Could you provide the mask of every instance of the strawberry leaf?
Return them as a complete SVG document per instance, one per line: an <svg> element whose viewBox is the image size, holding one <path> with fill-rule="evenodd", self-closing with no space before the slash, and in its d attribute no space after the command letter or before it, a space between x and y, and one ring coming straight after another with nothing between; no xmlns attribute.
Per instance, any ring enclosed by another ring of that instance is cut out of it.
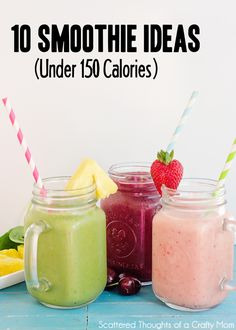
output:
<svg viewBox="0 0 236 330"><path fill-rule="evenodd" d="M166 165L170 164L173 159L174 155L174 150L172 150L169 154L167 151L161 150L161 151L157 153L157 159L162 163Z"/></svg>

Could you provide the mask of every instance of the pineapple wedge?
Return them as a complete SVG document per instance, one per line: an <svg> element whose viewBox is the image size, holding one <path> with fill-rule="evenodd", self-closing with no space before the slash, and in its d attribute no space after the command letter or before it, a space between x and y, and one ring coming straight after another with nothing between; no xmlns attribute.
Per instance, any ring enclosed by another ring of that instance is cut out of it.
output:
<svg viewBox="0 0 236 330"><path fill-rule="evenodd" d="M6 256L8 255L0 254L0 276L3 276L8 274L13 273L20 270L23 270L24 266L24 260L20 258L10 257Z"/></svg>
<svg viewBox="0 0 236 330"><path fill-rule="evenodd" d="M96 184L96 193L97 199L102 199L107 197L111 194L115 193L118 189L116 184L113 181L94 160L90 159L84 159L80 164L73 176L71 177L66 186L65 189L68 190L78 189L86 187L94 183Z"/></svg>

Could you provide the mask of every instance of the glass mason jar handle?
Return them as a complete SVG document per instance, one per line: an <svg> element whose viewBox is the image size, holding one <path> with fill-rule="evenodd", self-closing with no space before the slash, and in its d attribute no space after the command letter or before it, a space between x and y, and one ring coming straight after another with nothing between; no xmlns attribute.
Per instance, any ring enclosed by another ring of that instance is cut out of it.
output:
<svg viewBox="0 0 236 330"><path fill-rule="evenodd" d="M229 218L225 218L223 222L223 230L234 232L236 236L236 220L232 217L227 217ZM236 285L232 285L230 280L225 277L221 282L220 285L221 289L225 291L236 291Z"/></svg>
<svg viewBox="0 0 236 330"><path fill-rule="evenodd" d="M48 225L41 221L36 222L38 223L33 223L27 228L24 239L25 251L24 260L25 258L25 274L27 285L32 289L42 291L48 291L51 286L50 282L46 279L39 279L38 276L37 258L38 252L38 239L41 234L49 229Z"/></svg>

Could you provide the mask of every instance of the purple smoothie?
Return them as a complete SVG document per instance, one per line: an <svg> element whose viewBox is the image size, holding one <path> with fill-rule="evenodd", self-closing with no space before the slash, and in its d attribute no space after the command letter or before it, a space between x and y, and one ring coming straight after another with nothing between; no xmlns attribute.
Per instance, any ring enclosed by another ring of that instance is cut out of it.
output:
<svg viewBox="0 0 236 330"><path fill-rule="evenodd" d="M150 174L150 164L145 164L120 164L112 166L109 171L110 176L118 186L118 192L101 202L101 206L106 215L107 223L107 248L108 266L119 272L128 272L138 277L141 281L146 282L151 281L152 265L152 221L156 212L160 207L160 196L156 189Z"/></svg>

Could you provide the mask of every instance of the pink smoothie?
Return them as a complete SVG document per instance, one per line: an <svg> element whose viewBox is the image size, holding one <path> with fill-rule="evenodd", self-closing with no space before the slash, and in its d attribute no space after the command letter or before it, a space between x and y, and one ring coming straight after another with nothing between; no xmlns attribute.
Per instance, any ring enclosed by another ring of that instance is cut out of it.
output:
<svg viewBox="0 0 236 330"><path fill-rule="evenodd" d="M223 222L224 214L219 215L217 212L185 212L177 210L169 210L166 208L158 212L154 218L153 223L153 229L152 280L154 293L162 300L170 304L192 309L206 309L214 306L218 304L226 297L227 293L220 288L220 283L224 278L231 279L233 271L233 246L234 236L232 232L223 230Z"/></svg>

